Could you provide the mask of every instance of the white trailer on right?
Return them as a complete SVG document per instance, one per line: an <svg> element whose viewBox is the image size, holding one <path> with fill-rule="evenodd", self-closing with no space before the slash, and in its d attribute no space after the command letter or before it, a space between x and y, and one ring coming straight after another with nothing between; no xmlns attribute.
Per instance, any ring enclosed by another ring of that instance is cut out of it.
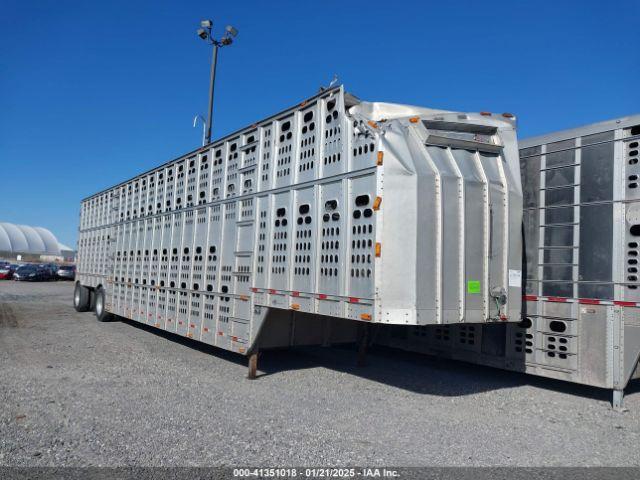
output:
<svg viewBox="0 0 640 480"><path fill-rule="evenodd" d="M523 231L524 238L522 323L517 324L463 325L416 327L402 331L397 329L379 330L375 338L377 342L406 349L613 390L613 408L623 409L623 390L631 379L640 377L638 362L640 354L640 165L640 114L557 132L520 141L520 160L524 200Z"/></svg>

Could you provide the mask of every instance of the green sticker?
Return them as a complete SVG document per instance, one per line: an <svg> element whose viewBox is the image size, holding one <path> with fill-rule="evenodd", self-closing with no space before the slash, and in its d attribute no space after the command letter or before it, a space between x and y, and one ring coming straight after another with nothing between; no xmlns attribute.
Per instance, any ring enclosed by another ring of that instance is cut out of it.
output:
<svg viewBox="0 0 640 480"><path fill-rule="evenodd" d="M477 294L481 292L481 285L480 281L476 280L468 280L467 283L467 293L472 294Z"/></svg>

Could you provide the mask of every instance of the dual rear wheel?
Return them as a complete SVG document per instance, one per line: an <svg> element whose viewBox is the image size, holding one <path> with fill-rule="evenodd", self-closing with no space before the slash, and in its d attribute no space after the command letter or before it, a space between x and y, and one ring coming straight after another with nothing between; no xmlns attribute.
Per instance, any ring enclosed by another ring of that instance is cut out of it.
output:
<svg viewBox="0 0 640 480"><path fill-rule="evenodd" d="M74 290L73 303L75 310L79 312L85 312L90 310L94 311L97 319L102 322L112 320L113 315L106 310L106 297L104 289L102 287L98 287L93 291L77 282Z"/></svg>

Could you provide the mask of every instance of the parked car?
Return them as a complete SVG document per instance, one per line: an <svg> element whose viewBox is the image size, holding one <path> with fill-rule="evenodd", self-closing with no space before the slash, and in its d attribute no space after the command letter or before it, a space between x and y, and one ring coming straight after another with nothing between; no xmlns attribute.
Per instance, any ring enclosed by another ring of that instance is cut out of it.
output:
<svg viewBox="0 0 640 480"><path fill-rule="evenodd" d="M17 281L45 281L49 279L50 275L48 271L44 268L38 265L25 265L18 268L13 275L13 279Z"/></svg>
<svg viewBox="0 0 640 480"><path fill-rule="evenodd" d="M12 279L15 269L10 263L6 262L0 262L0 279Z"/></svg>
<svg viewBox="0 0 640 480"><path fill-rule="evenodd" d="M57 274L59 267L59 265L51 263L47 263L49 264L45 264L45 268L47 269L50 274L50 280L57 280L58 277Z"/></svg>
<svg viewBox="0 0 640 480"><path fill-rule="evenodd" d="M63 279L74 280L75 278L75 273L76 269L75 265L60 265L57 271L57 277Z"/></svg>
<svg viewBox="0 0 640 480"><path fill-rule="evenodd" d="M44 263L36 265L40 268L45 272L46 276L45 280L53 280L57 279L57 271L58 267L53 264Z"/></svg>

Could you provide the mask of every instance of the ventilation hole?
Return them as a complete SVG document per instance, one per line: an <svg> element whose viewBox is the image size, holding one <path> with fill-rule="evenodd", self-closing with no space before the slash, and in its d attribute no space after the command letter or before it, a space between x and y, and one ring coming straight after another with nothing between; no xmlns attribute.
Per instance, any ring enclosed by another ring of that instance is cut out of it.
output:
<svg viewBox="0 0 640 480"><path fill-rule="evenodd" d="M638 158L631 158L628 163L631 165L634 165L638 163Z"/></svg>
<svg viewBox="0 0 640 480"><path fill-rule="evenodd" d="M638 260L636 259L628 259L628 264L630 265L634 265L638 264Z"/></svg>
<svg viewBox="0 0 640 480"><path fill-rule="evenodd" d="M630 131L631 135L640 135L640 125L635 125L637 126L631 127Z"/></svg>
<svg viewBox="0 0 640 480"><path fill-rule="evenodd" d="M363 214L365 218L368 218L372 216L373 212L373 210L368 208L364 210Z"/></svg>
<svg viewBox="0 0 640 480"><path fill-rule="evenodd" d="M353 213L353 218L355 219L359 219L361 216L361 211L359 210L355 210Z"/></svg>
<svg viewBox="0 0 640 480"><path fill-rule="evenodd" d="M636 236L640 236L640 224L636 224L631 226L630 231L631 235Z"/></svg>
<svg viewBox="0 0 640 480"><path fill-rule="evenodd" d="M628 245L629 248L636 248L638 247L638 243L636 242L630 242Z"/></svg>
<svg viewBox="0 0 640 480"><path fill-rule="evenodd" d="M335 210L337 207L337 200L330 200L325 203L325 209L328 210Z"/></svg>
<svg viewBox="0 0 640 480"><path fill-rule="evenodd" d="M304 204L299 207L299 213L302 214L306 214L309 212L310 208L309 204Z"/></svg>
<svg viewBox="0 0 640 480"><path fill-rule="evenodd" d="M626 278L628 278L628 281L637 281L637 278L639 278L635 275L630 275Z"/></svg>
<svg viewBox="0 0 640 480"><path fill-rule="evenodd" d="M629 179L627 180L634 181L638 180L638 175L631 175L627 178Z"/></svg>
<svg viewBox="0 0 640 480"><path fill-rule="evenodd" d="M549 326L550 330L556 333L561 333L566 331L566 323L561 321L560 321L555 320L550 322Z"/></svg>
<svg viewBox="0 0 640 480"><path fill-rule="evenodd" d="M638 187L638 184L634 182L635 183L631 183L627 186L630 188L634 189Z"/></svg>
<svg viewBox="0 0 640 480"><path fill-rule="evenodd" d="M637 273L638 271L639 270L635 267L630 267L627 269L628 273Z"/></svg>
<svg viewBox="0 0 640 480"><path fill-rule="evenodd" d="M638 142L631 142L629 145L629 147L630 149L637 148L639 144Z"/></svg>
<svg viewBox="0 0 640 480"><path fill-rule="evenodd" d="M360 195L356 197L355 202L356 206L360 206L358 207L364 206L369 204L370 199L369 195Z"/></svg>

